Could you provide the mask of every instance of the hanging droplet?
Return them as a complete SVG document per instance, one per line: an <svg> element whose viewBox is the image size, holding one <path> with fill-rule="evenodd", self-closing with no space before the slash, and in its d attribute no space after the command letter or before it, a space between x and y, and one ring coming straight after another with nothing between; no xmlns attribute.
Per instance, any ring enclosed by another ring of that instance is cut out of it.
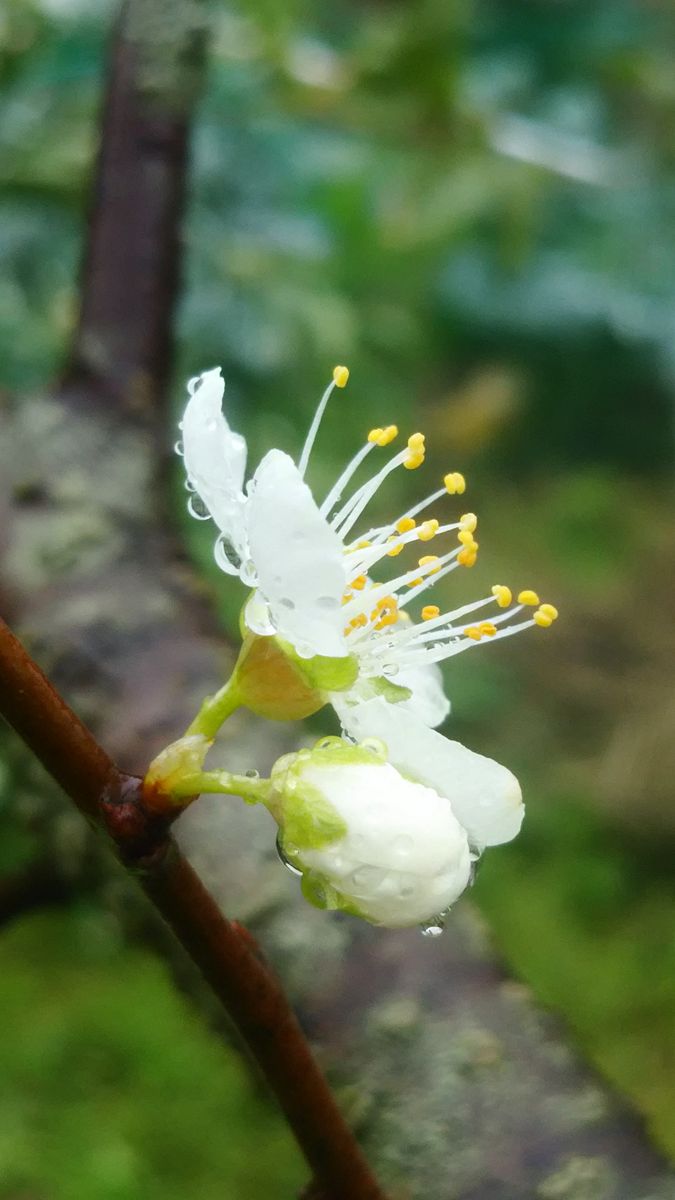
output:
<svg viewBox="0 0 675 1200"><path fill-rule="evenodd" d="M335 736L326 736L317 742L314 747L315 750L322 751L327 750L342 745L342 738Z"/></svg>
<svg viewBox="0 0 675 1200"><path fill-rule="evenodd" d="M174 447L174 452L180 456L184 456L184 448L183 441L179 439L175 442Z"/></svg>
<svg viewBox="0 0 675 1200"><path fill-rule="evenodd" d="M210 519L210 514L201 498L196 493L191 495L188 501L187 506L189 514L194 518L198 520L206 520Z"/></svg>
<svg viewBox="0 0 675 1200"><path fill-rule="evenodd" d="M442 916L438 916L421 926L421 932L423 937L428 938L437 938L443 934L445 927L445 922Z"/></svg>
<svg viewBox="0 0 675 1200"><path fill-rule="evenodd" d="M252 768L246 770L245 773L246 778L255 780L260 778L259 770Z"/></svg>
<svg viewBox="0 0 675 1200"><path fill-rule="evenodd" d="M214 555L216 563L222 570L229 574L238 574L241 560L239 555L232 544L221 534L216 541L214 548Z"/></svg>
<svg viewBox="0 0 675 1200"><path fill-rule="evenodd" d="M288 852L284 849L281 838L281 833L278 833L276 841L276 848L278 856L283 865L295 876L301 876L304 872L294 865L288 856Z"/></svg>
<svg viewBox="0 0 675 1200"><path fill-rule="evenodd" d="M258 577L253 560L247 559L242 564L240 568L240 577L243 584L248 587L256 587L258 582Z"/></svg>

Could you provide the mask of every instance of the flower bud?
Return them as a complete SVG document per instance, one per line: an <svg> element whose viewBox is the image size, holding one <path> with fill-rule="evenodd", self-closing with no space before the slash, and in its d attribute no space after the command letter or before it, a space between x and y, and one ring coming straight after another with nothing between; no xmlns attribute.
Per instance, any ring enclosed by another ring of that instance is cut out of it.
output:
<svg viewBox="0 0 675 1200"><path fill-rule="evenodd" d="M405 927L423 923L443 912L457 899L469 881L471 862L466 834L452 813L449 802L430 787L409 781L386 761L384 744L373 741L353 746L336 737L321 740L315 748L279 760L272 773L272 797L269 806L280 826L279 848L289 865L302 873L304 896L318 907L343 910L385 927Z"/></svg>

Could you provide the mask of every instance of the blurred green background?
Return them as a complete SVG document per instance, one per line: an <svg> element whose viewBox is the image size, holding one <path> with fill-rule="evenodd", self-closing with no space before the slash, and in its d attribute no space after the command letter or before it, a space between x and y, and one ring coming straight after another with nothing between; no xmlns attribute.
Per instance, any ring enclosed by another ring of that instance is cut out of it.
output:
<svg viewBox="0 0 675 1200"><path fill-rule="evenodd" d="M673 436L675 381L675 90L672 5L621 0L473 0L317 5L250 0L239 5L211 4L214 41L195 136L174 394L178 411L185 376L220 363L227 378L230 421L249 438L253 463L271 443L296 453L334 361L348 362L353 378L328 415L312 461L313 483L325 489L370 426L391 422L428 433L427 479L460 469L470 481L464 506L480 513L481 556L475 570L452 576L444 595L461 603L497 580L535 588L562 610L557 626L455 659L447 672L453 735L509 764L524 781L529 816L519 841L486 857L474 893L511 968L567 1020L584 1052L643 1113L659 1146L675 1156L675 774ZM154 958L110 942L103 915L85 908L22 920L0 937L0 1072L0 1195L121 1200L185 1195L263 1197L274 1170L278 1195L291 1195L304 1172L280 1122L254 1093L241 1064L199 1025ZM16 393L44 385L60 364L76 313L76 281L111 5L68 0L6 0L0 12L0 388ZM207 532L185 518L177 499L176 512L197 562L221 586L223 622L231 625L240 597L215 574ZM388 513L418 492L419 475L399 472L380 502ZM167 1095L177 1119L165 1122Z"/></svg>

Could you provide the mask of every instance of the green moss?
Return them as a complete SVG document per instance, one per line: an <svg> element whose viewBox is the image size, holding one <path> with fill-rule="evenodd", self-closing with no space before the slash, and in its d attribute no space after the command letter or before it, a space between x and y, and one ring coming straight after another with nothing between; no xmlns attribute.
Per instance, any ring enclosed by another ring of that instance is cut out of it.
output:
<svg viewBox="0 0 675 1200"><path fill-rule="evenodd" d="M31 918L12 927L0 938L0 1061L3 1080L0 1121L0 1197L39 1194L58 1200L181 1200L188 1196L219 1200L231 1194L241 1200L295 1197L306 1172L282 1119L255 1090L237 1055L210 1034L175 990L163 967L150 955L120 947L104 917L81 911Z"/></svg>

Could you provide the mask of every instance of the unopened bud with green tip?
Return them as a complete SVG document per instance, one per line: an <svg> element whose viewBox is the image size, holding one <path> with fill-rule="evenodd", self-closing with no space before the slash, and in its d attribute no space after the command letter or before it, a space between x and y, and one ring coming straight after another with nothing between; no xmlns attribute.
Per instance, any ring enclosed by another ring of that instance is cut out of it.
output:
<svg viewBox="0 0 675 1200"><path fill-rule="evenodd" d="M289 865L303 876L302 886L305 897L319 908L344 910L383 927L407 927L423 923L447 909L467 887L471 872L471 856L466 834L453 814L449 801L431 788L407 779L387 761L385 744L372 738L354 746L338 738L327 738L311 749L283 757L274 767L271 778L272 789L267 804L280 826L279 849Z"/></svg>

